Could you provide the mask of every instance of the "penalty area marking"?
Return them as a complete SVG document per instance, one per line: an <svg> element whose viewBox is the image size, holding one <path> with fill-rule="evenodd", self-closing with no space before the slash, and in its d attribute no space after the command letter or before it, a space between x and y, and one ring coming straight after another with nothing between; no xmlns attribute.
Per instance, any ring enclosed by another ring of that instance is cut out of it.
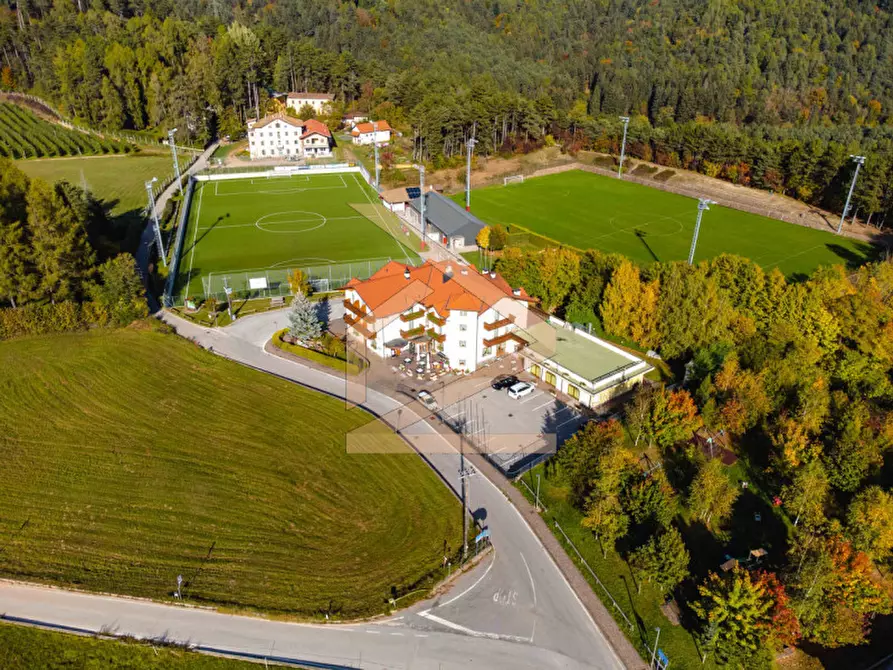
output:
<svg viewBox="0 0 893 670"><path fill-rule="evenodd" d="M299 193L306 191L338 189L344 189L349 187L340 173L333 175L323 175L326 176L337 176L341 183L340 185L330 186L324 186L290 187L283 183L281 188L265 189L254 189L231 192L220 192L219 185L225 180L218 180L214 182L215 186L215 196L221 197L230 196L261 195L285 195ZM228 180L232 182L238 182L244 180ZM252 179L250 184L254 185L254 180ZM266 182L270 180L262 179Z"/></svg>

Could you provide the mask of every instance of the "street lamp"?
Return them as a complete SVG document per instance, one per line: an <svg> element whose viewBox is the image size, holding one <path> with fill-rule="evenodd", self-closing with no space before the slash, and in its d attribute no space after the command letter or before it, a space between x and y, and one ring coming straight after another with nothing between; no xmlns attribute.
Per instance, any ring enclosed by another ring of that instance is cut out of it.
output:
<svg viewBox="0 0 893 670"><path fill-rule="evenodd" d="M704 198L700 198L698 205L698 212L688 260L688 264L692 266L694 258L703 212L709 209L709 205L716 204L714 201Z"/></svg>
<svg viewBox="0 0 893 670"><path fill-rule="evenodd" d="M178 159L174 136L178 128L174 128L168 131L169 143L171 150L176 178L180 195L182 195L182 187L181 176Z"/></svg>
<svg viewBox="0 0 893 670"><path fill-rule="evenodd" d="M466 211L470 211L470 197L471 167L471 163L473 151L477 141L474 137L470 137L466 143L467 153L466 180L466 202L465 207Z"/></svg>
<svg viewBox="0 0 893 670"><path fill-rule="evenodd" d="M620 119L624 124L623 137L621 147L621 152L618 171L618 178L622 178L622 170L625 157L625 146L627 135L628 126L630 121L630 117L626 116L621 116Z"/></svg>
<svg viewBox="0 0 893 670"><path fill-rule="evenodd" d="M856 155L850 155L850 157L856 164L856 168L847 197L846 203L841 216L837 231L838 235L841 233L844 220L849 211L851 200L855 187L861 166L865 163L866 158L864 156Z"/></svg>
<svg viewBox="0 0 893 670"><path fill-rule="evenodd" d="M375 189L378 194L380 191L380 173L379 152L379 148L377 138L377 121L373 121L373 144L374 152L375 174Z"/></svg>
<svg viewBox="0 0 893 670"><path fill-rule="evenodd" d="M166 259L166 252L163 246L159 221L155 204L153 192L153 184L158 181L156 176L150 180L145 182L145 186L147 193L149 214L152 218L154 223L155 236L159 254L163 266L167 268Z"/></svg>

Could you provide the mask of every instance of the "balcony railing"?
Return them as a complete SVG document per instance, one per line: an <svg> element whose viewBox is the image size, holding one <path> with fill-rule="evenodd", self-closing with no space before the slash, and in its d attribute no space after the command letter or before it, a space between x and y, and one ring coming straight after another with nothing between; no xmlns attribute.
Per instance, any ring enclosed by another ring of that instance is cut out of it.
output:
<svg viewBox="0 0 893 670"><path fill-rule="evenodd" d="M410 339L416 337L425 333L425 329L423 325L409 330L401 330L400 334L403 339Z"/></svg>
<svg viewBox="0 0 893 670"><path fill-rule="evenodd" d="M420 318L425 315L425 310L421 309L414 312L407 314L400 314L400 320L404 322L410 322Z"/></svg>
<svg viewBox="0 0 893 670"><path fill-rule="evenodd" d="M360 318L353 317L351 321L348 321L348 315L345 315L344 322L359 333L368 340L376 340L377 334L366 326Z"/></svg>
<svg viewBox="0 0 893 670"><path fill-rule="evenodd" d="M352 303L349 299L344 299L343 302L345 309L349 310L359 317L361 318L365 318L369 316L369 314L364 307L358 304Z"/></svg>
<svg viewBox="0 0 893 670"><path fill-rule="evenodd" d="M434 324L442 327L446 324L447 320L444 318L442 318L431 312L427 313L427 320Z"/></svg>
<svg viewBox="0 0 893 670"><path fill-rule="evenodd" d="M525 340L514 332L512 332L490 339L484 339L483 343L485 347L497 346L509 341L509 340L513 340L523 345L528 344Z"/></svg>
<svg viewBox="0 0 893 670"><path fill-rule="evenodd" d="M510 325L514 322L514 317L507 317L491 323L487 323L483 324L484 329L488 331L492 331L497 329L503 327Z"/></svg>
<svg viewBox="0 0 893 670"><path fill-rule="evenodd" d="M439 343L443 343L446 339L446 335L442 333L438 333L437 331L432 328L428 328L426 332L429 337Z"/></svg>

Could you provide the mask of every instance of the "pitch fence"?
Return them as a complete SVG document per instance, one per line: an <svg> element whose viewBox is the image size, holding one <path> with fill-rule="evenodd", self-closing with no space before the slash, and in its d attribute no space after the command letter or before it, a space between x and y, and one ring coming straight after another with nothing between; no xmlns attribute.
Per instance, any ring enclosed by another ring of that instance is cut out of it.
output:
<svg viewBox="0 0 893 670"><path fill-rule="evenodd" d="M170 302L167 306L183 306L187 300L198 302L213 297L220 301L226 301L227 288L231 289L234 296L240 299L250 299L271 297L289 297L292 293L288 280L289 273L295 270L302 270L316 293L335 290L345 285L351 278L367 279L393 259L389 257L380 258L360 259L337 263L317 264L289 267L249 269L210 273L202 278L202 292L185 294L170 297ZM407 264L406 258L395 259L403 265Z"/></svg>
<svg viewBox="0 0 893 670"><path fill-rule="evenodd" d="M183 243L186 231L191 202L195 184L195 178L190 178L187 184L181 209L177 229L175 235L174 247L170 257L171 259L169 269L169 273L165 285L162 303L164 307L171 307L173 304L172 296L178 276Z"/></svg>
<svg viewBox="0 0 893 670"><path fill-rule="evenodd" d="M246 167L240 167L231 172L226 168L219 170L205 170L195 176L198 181L218 181L265 177L271 178L304 175L349 173L358 173L363 174L363 168L354 163L338 163L334 164L305 166L281 166L256 168Z"/></svg>

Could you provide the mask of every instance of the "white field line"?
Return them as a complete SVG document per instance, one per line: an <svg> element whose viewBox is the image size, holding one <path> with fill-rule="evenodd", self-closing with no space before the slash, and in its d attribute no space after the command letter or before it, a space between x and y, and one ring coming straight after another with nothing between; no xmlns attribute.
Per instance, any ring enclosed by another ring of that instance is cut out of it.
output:
<svg viewBox="0 0 893 670"><path fill-rule="evenodd" d="M319 219L289 219L291 220L268 222L264 222L263 226L272 226L295 223L304 223L319 222ZM257 227L257 223L250 223L248 224L237 224L223 225L203 227L199 230L208 230L213 229L217 230L233 228ZM328 221L345 220L364 219L365 217L358 215L354 216L336 217L324 217L320 214L316 215ZM305 231L283 231L286 232L307 232ZM278 213L274 213L266 216L271 216Z"/></svg>
<svg viewBox="0 0 893 670"><path fill-rule="evenodd" d="M357 179L356 174L352 174L353 178L356 183L372 206L373 210L380 220L384 230L388 231L388 225L375 205L380 204L373 201L365 188L360 183ZM406 259L408 264L412 264L410 257L409 257L405 247L395 237L394 239L395 243Z"/></svg>
<svg viewBox="0 0 893 670"><path fill-rule="evenodd" d="M219 193L219 187L220 181L215 181L215 196L221 197L232 196L239 196L259 194L278 195L285 195L309 191L339 189L349 188L341 174L331 175L332 176L337 176L341 182L340 186L299 187L270 189L260 189ZM242 180L232 180L235 182ZM253 179L250 183L254 184Z"/></svg>
<svg viewBox="0 0 893 670"><path fill-rule="evenodd" d="M204 188L202 186L199 197L199 203L196 214L195 225L191 250L190 251L190 263L187 280L191 280L194 260L194 256L198 229L198 225L200 221L200 215L202 202L203 198ZM187 292L188 290L188 283L187 285Z"/></svg>

